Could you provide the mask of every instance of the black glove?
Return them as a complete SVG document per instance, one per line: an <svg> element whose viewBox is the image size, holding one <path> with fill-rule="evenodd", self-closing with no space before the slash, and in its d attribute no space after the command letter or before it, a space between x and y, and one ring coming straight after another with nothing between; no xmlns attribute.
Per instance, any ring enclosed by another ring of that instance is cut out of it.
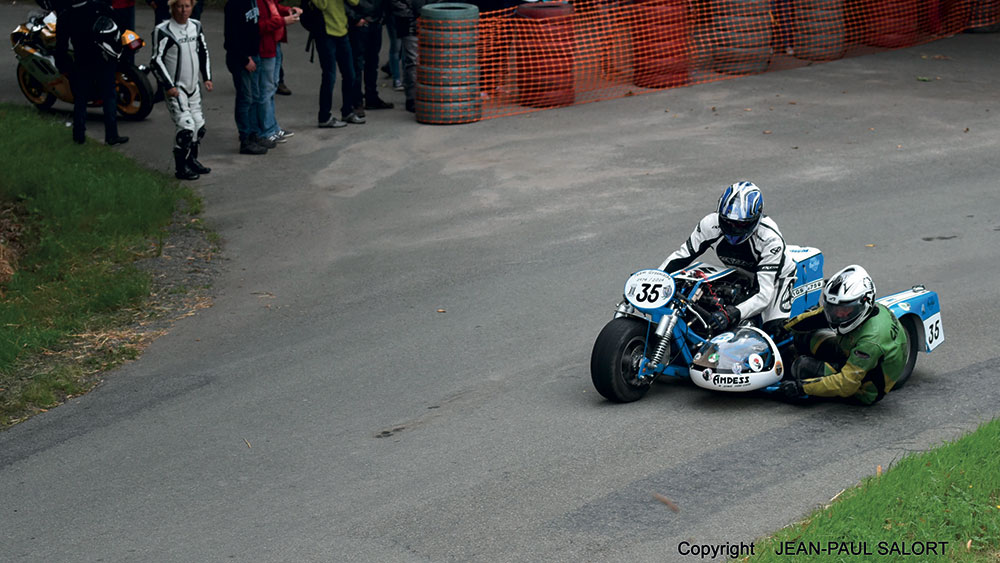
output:
<svg viewBox="0 0 1000 563"><path fill-rule="evenodd" d="M741 320L741 315L740 311L737 307L725 305L725 310L730 322L730 326L734 326L738 325Z"/></svg>
<svg viewBox="0 0 1000 563"><path fill-rule="evenodd" d="M805 395L802 385L801 380L794 378L789 378L780 382L777 391L778 395L786 399L791 400L798 399Z"/></svg>
<svg viewBox="0 0 1000 563"><path fill-rule="evenodd" d="M740 311L735 307L729 306L725 306L724 310L715 311L711 316L709 320L710 326L715 333L719 333L725 331L728 327L737 325L741 317Z"/></svg>

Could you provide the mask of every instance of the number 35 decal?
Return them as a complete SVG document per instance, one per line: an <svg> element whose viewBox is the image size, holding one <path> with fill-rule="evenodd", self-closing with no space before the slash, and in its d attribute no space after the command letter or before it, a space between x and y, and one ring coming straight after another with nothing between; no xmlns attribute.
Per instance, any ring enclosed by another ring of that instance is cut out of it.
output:
<svg viewBox="0 0 1000 563"><path fill-rule="evenodd" d="M642 270L630 276L625 286L625 297L634 306L641 309L654 309L664 306L672 299L675 287L673 278L659 270Z"/></svg>
<svg viewBox="0 0 1000 563"><path fill-rule="evenodd" d="M926 344L926 350L931 351L944 341L944 333L940 313L937 313L923 321Z"/></svg>

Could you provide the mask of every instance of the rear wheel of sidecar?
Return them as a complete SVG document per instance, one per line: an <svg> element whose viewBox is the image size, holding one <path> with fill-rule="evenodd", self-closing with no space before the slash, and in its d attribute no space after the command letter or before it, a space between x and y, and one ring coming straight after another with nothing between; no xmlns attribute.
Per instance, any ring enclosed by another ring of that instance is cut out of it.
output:
<svg viewBox="0 0 1000 563"><path fill-rule="evenodd" d="M907 339L907 358L902 371L892 389L895 390L901 389L908 380L912 374L918 354L920 341L920 332L916 323L916 317L913 315L906 315L900 321L906 333Z"/></svg>

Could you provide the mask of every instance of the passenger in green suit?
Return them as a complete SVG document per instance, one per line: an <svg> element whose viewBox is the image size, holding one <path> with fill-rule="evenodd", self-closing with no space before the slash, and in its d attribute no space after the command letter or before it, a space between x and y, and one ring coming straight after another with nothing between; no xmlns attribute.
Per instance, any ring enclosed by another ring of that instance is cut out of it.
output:
<svg viewBox="0 0 1000 563"><path fill-rule="evenodd" d="M874 301L875 289L874 283L864 268L852 264L833 276L824 288L820 306L791 319L784 327L795 334L795 346L802 354L793 362L787 379L780 383L779 392L790 399L803 396L852 398L864 404L872 404L880 400L892 389L903 370L907 360L908 344L906 332L900 322L888 308Z"/></svg>

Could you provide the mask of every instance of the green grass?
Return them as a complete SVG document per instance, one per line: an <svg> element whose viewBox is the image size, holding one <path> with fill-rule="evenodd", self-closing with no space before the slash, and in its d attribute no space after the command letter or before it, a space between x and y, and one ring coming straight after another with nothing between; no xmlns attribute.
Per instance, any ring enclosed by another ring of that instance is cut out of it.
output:
<svg viewBox="0 0 1000 563"><path fill-rule="evenodd" d="M894 561L997 562L1000 555L1000 418L983 425L975 432L930 451L908 456L884 474L866 479L860 485L845 492L827 508L815 512L802 522L781 530L769 538L755 543L755 555L743 560L755 563L801 561L887 562ZM848 555L839 553L805 556L776 555L776 550L796 550L812 545L830 547L830 542L852 542L857 551L863 543L871 555ZM914 550L926 551L927 542L948 542L946 546L937 545L938 555L914 554ZM901 553L904 543L911 555ZM894 542L899 551L892 552Z"/></svg>
<svg viewBox="0 0 1000 563"><path fill-rule="evenodd" d="M149 294L150 277L131 266L135 259L156 251L173 214L182 200L190 211L200 209L200 203L189 189L180 189L172 178L146 170L121 154L89 139L83 146L73 143L61 117L41 114L28 106L0 104L0 198L0 202L15 206L23 227L22 250L13 278L0 288L0 427L26 410L49 407L65 395L80 392L85 383L71 373L36 374L40 356L62 348L72 335L99 330L121 320L121 311L141 304Z"/></svg>

